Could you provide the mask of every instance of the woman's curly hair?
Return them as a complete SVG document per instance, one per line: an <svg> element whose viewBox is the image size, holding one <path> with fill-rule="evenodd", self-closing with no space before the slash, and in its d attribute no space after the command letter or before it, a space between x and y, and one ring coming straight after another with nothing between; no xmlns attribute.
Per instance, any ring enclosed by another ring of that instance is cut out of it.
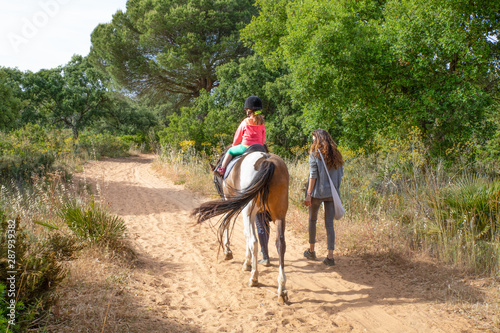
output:
<svg viewBox="0 0 500 333"><path fill-rule="evenodd" d="M322 129L317 129L311 134L316 138L314 139L309 152L319 159L321 159L319 155L318 150L322 153L326 164L329 169L332 168L337 169L342 166L343 166L344 162L341 154L332 138L328 132Z"/></svg>

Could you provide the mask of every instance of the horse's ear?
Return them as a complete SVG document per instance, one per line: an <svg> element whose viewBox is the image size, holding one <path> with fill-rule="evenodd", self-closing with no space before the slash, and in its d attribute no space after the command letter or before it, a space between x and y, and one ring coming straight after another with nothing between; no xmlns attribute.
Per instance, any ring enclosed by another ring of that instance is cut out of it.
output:
<svg viewBox="0 0 500 333"><path fill-rule="evenodd" d="M211 171L214 171L216 167L217 166L215 166L210 163L209 164Z"/></svg>

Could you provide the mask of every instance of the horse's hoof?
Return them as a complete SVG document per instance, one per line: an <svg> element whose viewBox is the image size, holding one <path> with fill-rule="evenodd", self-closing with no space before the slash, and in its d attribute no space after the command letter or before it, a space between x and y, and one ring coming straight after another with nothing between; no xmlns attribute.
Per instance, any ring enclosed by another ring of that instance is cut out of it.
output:
<svg viewBox="0 0 500 333"><path fill-rule="evenodd" d="M258 281L254 281L250 280L248 284L250 288L251 287L255 287L258 286Z"/></svg>
<svg viewBox="0 0 500 333"><path fill-rule="evenodd" d="M252 269L252 265L248 265L244 264L242 268L243 271L251 271Z"/></svg>
<svg viewBox="0 0 500 333"><path fill-rule="evenodd" d="M287 296L287 291L283 291L281 295L279 296L278 301L281 305L287 304L289 303L288 294Z"/></svg>
<svg viewBox="0 0 500 333"><path fill-rule="evenodd" d="M226 251L225 254L225 260L232 260L233 258L233 256L232 251Z"/></svg>

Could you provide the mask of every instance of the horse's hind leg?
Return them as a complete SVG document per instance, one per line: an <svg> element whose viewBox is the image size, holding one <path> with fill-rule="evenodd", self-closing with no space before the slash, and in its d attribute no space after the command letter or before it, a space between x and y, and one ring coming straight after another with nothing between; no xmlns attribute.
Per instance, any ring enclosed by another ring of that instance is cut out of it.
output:
<svg viewBox="0 0 500 333"><path fill-rule="evenodd" d="M286 278L284 270L284 258L286 250L285 233L285 219L281 220L276 220L277 230L277 234L276 245L279 256L279 264L278 287L278 292L279 302L284 303L288 302L288 297L286 287Z"/></svg>
<svg viewBox="0 0 500 333"><path fill-rule="evenodd" d="M258 269L257 260L258 244L255 227L254 221L255 217L255 212L252 212L250 207L252 206L250 202L242 211L244 228L244 233L246 240L246 258L243 267L243 271L251 271L251 274L249 282L249 286L258 286Z"/></svg>
<svg viewBox="0 0 500 333"><path fill-rule="evenodd" d="M224 249L224 253L225 257L224 258L225 260L229 260L233 259L233 255L231 249L230 251L229 231L229 227L230 223L226 223L225 227L224 228L224 236L223 234L224 240L224 246L223 244Z"/></svg>

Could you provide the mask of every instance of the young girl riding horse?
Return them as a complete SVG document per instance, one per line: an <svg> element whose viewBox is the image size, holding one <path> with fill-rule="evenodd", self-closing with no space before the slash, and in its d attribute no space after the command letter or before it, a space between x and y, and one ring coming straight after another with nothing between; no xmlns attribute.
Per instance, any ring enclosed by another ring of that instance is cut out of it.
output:
<svg viewBox="0 0 500 333"><path fill-rule="evenodd" d="M251 96L246 99L244 106L247 116L240 124L234 136L232 147L230 148L225 156L221 166L215 171L223 177L227 167L233 156L239 155L243 154L250 145L257 144L264 145L266 136L266 134L263 115L261 115L262 101L258 96Z"/></svg>

